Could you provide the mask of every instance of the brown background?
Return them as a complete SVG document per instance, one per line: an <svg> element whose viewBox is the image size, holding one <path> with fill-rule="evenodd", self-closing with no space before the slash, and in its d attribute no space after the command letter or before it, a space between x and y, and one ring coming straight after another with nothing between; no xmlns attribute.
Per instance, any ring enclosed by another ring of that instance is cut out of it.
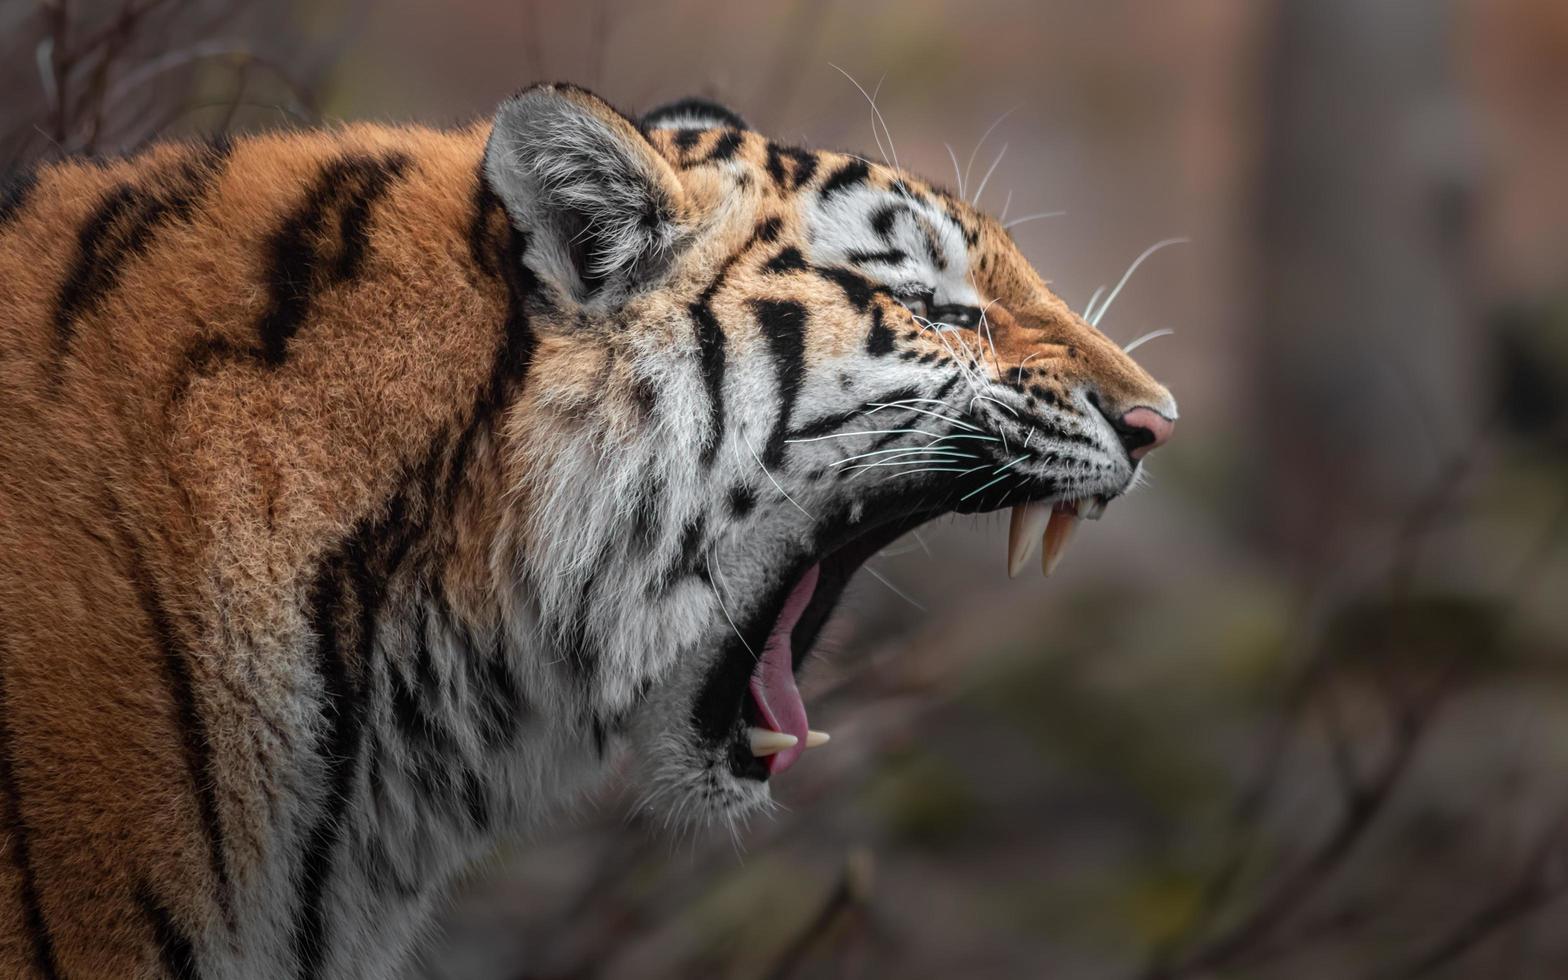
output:
<svg viewBox="0 0 1568 980"><path fill-rule="evenodd" d="M0 164L135 145L152 134L258 129L344 119L465 121L531 80L571 79L633 112L694 92L723 100L775 138L873 152L869 107L834 64L875 88L903 164L943 181L1002 113L970 184L1006 146L985 195L991 209L1068 212L1018 229L1024 250L1076 308L1158 238L1192 238L1148 261L1101 325L1117 341L1171 327L1138 355L1177 394L1184 414L1174 442L1152 459L1150 485L1086 527L1057 577L1005 579L1000 518L943 523L873 564L924 609L863 576L810 679L813 716L836 737L775 787L786 810L740 834L673 835L647 823L618 791L498 858L460 891L417 975L432 978L619 977L977 977L1556 978L1568 973L1568 671L1568 5L1556 0L1219 0L743 2L298 2L0 2Z"/></svg>

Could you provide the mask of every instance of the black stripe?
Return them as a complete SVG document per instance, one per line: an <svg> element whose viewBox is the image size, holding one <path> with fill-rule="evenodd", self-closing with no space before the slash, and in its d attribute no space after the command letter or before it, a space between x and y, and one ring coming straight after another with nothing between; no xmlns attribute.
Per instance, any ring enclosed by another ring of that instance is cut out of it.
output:
<svg viewBox="0 0 1568 980"><path fill-rule="evenodd" d="M923 420L927 420L931 417L921 412L911 411L903 418L888 425L889 431L879 437L870 444L869 451L875 451L883 448L903 437L904 433L897 430L908 429L919 424ZM941 400L958 382L960 375L956 370L952 377L937 391L929 397Z"/></svg>
<svg viewBox="0 0 1568 980"><path fill-rule="evenodd" d="M128 531L122 527L117 529L121 544L127 555L127 578L156 641L175 714L188 776L195 794L199 819L207 844L209 867L214 879L216 903L229 924L233 925L230 882L225 853L225 838L216 795L217 776L212 758L212 748L204 717L198 702L190 669L190 654L163 600L139 547Z"/></svg>
<svg viewBox="0 0 1568 980"><path fill-rule="evenodd" d="M754 509L757 499L756 492L753 488L743 484L738 484L731 487L728 493L728 504L730 513L735 519L744 518Z"/></svg>
<svg viewBox="0 0 1568 980"><path fill-rule="evenodd" d="M24 207L38 180L36 171L26 170L12 175L6 179L0 192L0 228L16 218Z"/></svg>
<svg viewBox="0 0 1568 980"><path fill-rule="evenodd" d="M939 245L927 222L919 220L918 225L923 237L923 243L926 249L928 258L939 271L946 271L948 267L948 262L945 254Z"/></svg>
<svg viewBox="0 0 1568 980"><path fill-rule="evenodd" d="M60 288L54 309L55 357L64 357L70 350L79 319L97 309L116 286L127 260L146 253L156 232L166 223L190 221L197 204L217 177L229 151L228 143L206 145L166 173L154 174L145 186L124 182L108 192L77 233L76 257Z"/></svg>
<svg viewBox="0 0 1568 980"><path fill-rule="evenodd" d="M315 292L353 279L358 273L368 247L369 219L372 207L409 165L408 156L399 153L380 158L353 155L328 163L300 206L272 236L268 244L270 305L258 326L260 359L269 367L277 367L286 360L288 344L308 315ZM336 211L339 245L336 257L325 256L322 239Z"/></svg>
<svg viewBox="0 0 1568 980"><path fill-rule="evenodd" d="M698 299L689 305L688 310L694 322L699 349L699 365L710 406L710 426L699 455L700 464L705 468L711 466L716 456L724 429L726 412L723 388L726 368L726 339L723 329L712 310L711 302L723 285L729 272L742 257L759 243L771 243L776 240L782 228L782 220L775 215L760 221L752 235L738 251L728 257Z"/></svg>
<svg viewBox="0 0 1568 980"><path fill-rule="evenodd" d="M876 294L891 295L887 289L850 270L836 267L817 267L814 271L820 276L839 286L845 294L847 300L860 312L866 312Z"/></svg>
<svg viewBox="0 0 1568 980"><path fill-rule="evenodd" d="M9 726L7 692L3 669L0 669L0 793L4 799L5 826L10 828L9 843L12 849L20 884L18 897L22 910L22 919L31 943L34 969L43 977L54 980L60 976L53 941L44 916L30 853L30 829L23 814L21 790L15 770L12 734ZM3 648L7 660L14 658L14 650L7 644Z"/></svg>
<svg viewBox="0 0 1568 980"><path fill-rule="evenodd" d="M518 734L520 721L527 712L527 705L520 685L508 665L505 646L498 640L485 656L471 650L469 659L473 671L474 687L479 693L481 735L488 749L497 750L510 744ZM590 671L593 658L586 649L586 643L581 639L568 642L567 661L581 668L584 675Z"/></svg>
<svg viewBox="0 0 1568 980"><path fill-rule="evenodd" d="M705 164L710 164L726 161L734 157L744 142L745 137L741 131L732 129L724 129L716 140L713 147L701 162Z"/></svg>
<svg viewBox="0 0 1568 980"><path fill-rule="evenodd" d="M856 265L863 265L873 263L880 263L892 265L900 264L908 259L908 254L901 249L887 249L880 251L851 251L846 257L847 261Z"/></svg>
<svg viewBox="0 0 1568 980"><path fill-rule="evenodd" d="M779 389L779 408L762 459L763 466L772 468L782 464L791 415L805 378L804 346L807 312L801 304L789 301L756 300L750 303L771 350Z"/></svg>
<svg viewBox="0 0 1568 980"><path fill-rule="evenodd" d="M815 154L802 148L778 145L770 141L767 146L766 170L775 184L785 191L795 191L812 179L820 162Z"/></svg>
<svg viewBox="0 0 1568 980"><path fill-rule="evenodd" d="M154 943L158 950L165 974L174 980L200 980L191 940L178 928L169 910L155 899L147 883L140 883L135 890L135 898L143 913L148 919L152 930Z"/></svg>
<svg viewBox="0 0 1568 980"><path fill-rule="evenodd" d="M710 287L698 301L692 303L689 309L696 325L696 331L700 352L700 368L710 407L710 423L699 457L702 467L709 467L714 462L725 425L725 400L723 391L726 365L726 337L709 304L714 287Z"/></svg>
<svg viewBox="0 0 1568 980"><path fill-rule="evenodd" d="M838 191L849 189L868 180L870 173L868 165L862 160L854 158L828 176L820 190L820 196L825 198Z"/></svg>
<svg viewBox="0 0 1568 980"><path fill-rule="evenodd" d="M468 818L476 831L483 832L487 830L490 824L488 795L484 783L479 775L471 770L464 769L461 778L461 794Z"/></svg>
<svg viewBox="0 0 1568 980"><path fill-rule="evenodd" d="M885 241L889 240L894 223L899 214L908 212L907 206L899 204L885 204L873 212L870 222L874 232Z"/></svg>
<svg viewBox="0 0 1568 980"><path fill-rule="evenodd" d="M806 263L798 247L790 246L782 250L763 266L763 272L771 274L782 274L795 271L800 271L806 269Z"/></svg>
<svg viewBox="0 0 1568 980"><path fill-rule="evenodd" d="M688 576L703 576L706 567L698 561L704 554L703 548L706 529L706 515L699 514L683 526L676 558L655 582L651 583L646 593L647 599L654 600L666 594Z"/></svg>
<svg viewBox="0 0 1568 980"><path fill-rule="evenodd" d="M303 853L293 940L302 979L318 977L326 965L329 943L325 899L355 784L364 741L364 694L350 673L351 662L362 671L372 670L379 605L388 593L388 581L432 521L435 500L451 501L460 488L475 443L504 406L513 403L531 364L536 341L527 317L526 302L537 282L522 261L527 242L510 221L502 225L489 220L499 202L480 174L476 190L474 226L470 230L471 257L481 272L498 274L507 288L507 307L489 377L479 385L465 423L453 438L432 445L418 478L392 498L379 519L366 521L321 565L310 590L309 619L318 640L315 665L323 684L322 712L328 724L318 748L326 766L327 790L319 817L308 833ZM494 674L486 680L499 688L498 698L510 705L522 704L522 692ZM425 650L414 658L423 685L439 684ZM411 497L425 483L423 496Z"/></svg>
<svg viewBox="0 0 1568 980"><path fill-rule="evenodd" d="M814 419L790 433L792 439L807 439L829 434L843 428L849 423L875 409L877 404L888 404L911 398L920 397L921 393L919 387L907 386L874 397L863 404L847 411ZM932 397L940 398L946 389Z"/></svg>
<svg viewBox="0 0 1568 980"><path fill-rule="evenodd" d="M872 325L867 335L865 346L866 352L872 356L882 356L891 352L894 348L894 333L886 324L882 308L879 306L872 309Z"/></svg>
<svg viewBox="0 0 1568 980"><path fill-rule="evenodd" d="M401 153L378 159L360 156L340 158L325 167L301 206L270 236L268 250L271 261L264 280L269 292L269 307L257 326L258 338L254 345L222 337L202 337L186 347L174 376L169 401L171 406L181 401L195 380L218 369L224 363L249 359L273 370L285 363L289 343L307 318L315 293L357 277L368 250L371 212L377 200L387 192L390 184L406 170L410 160ZM470 229L472 251L477 261L489 256L489 250L479 247L490 226L487 213L481 212ZM327 255L324 248L334 216L338 243L336 254ZM495 271L481 264L481 271L491 274Z"/></svg>
<svg viewBox="0 0 1568 980"><path fill-rule="evenodd" d="M327 951L325 891L332 872L335 851L352 792L363 735L363 703L346 661L344 627L345 584L354 585L359 608L352 639L358 651L358 665L368 664L374 640L374 614L368 580L366 531L362 529L336 554L323 563L310 590L309 623L318 639L314 666L323 683L321 711L328 725L318 744L318 753L323 760L327 787L322 812L310 830L301 860L301 874L293 945L298 955L300 978L320 977Z"/></svg>
<svg viewBox="0 0 1568 980"><path fill-rule="evenodd" d="M529 322L526 305L538 286L536 275L523 263L528 241L509 220L498 228L486 218L504 206L481 171L477 177L475 227L484 226L491 230L470 235L471 257L482 270L493 270L506 285L507 307L497 350L488 379L477 395L467 423L451 450L442 498L451 500L464 474L473 443L504 405L513 401L527 377L538 342Z"/></svg>

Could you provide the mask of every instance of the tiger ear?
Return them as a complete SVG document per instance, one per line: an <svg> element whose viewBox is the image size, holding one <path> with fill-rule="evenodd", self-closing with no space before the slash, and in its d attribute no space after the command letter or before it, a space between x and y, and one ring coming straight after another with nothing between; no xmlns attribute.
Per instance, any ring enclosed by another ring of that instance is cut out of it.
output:
<svg viewBox="0 0 1568 980"><path fill-rule="evenodd" d="M731 109L712 101L695 97L690 97L660 106L644 114L639 122L644 130L664 129L668 130L729 128L749 131L749 126L743 118Z"/></svg>
<svg viewBox="0 0 1568 980"><path fill-rule="evenodd" d="M660 280L689 235L683 189L670 165L631 121L590 92L566 84L533 86L503 103L496 113L484 157L484 175L514 223L527 237L524 261L539 276L579 303L609 308L620 304L631 294Z"/></svg>

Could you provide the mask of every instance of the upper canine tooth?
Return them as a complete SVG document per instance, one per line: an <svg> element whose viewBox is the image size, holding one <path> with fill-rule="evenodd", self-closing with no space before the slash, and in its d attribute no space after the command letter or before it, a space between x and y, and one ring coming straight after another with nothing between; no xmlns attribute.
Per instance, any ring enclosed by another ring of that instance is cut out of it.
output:
<svg viewBox="0 0 1568 980"><path fill-rule="evenodd" d="M1099 520L1106 508L1106 501L1102 498L1096 497L1094 498L1086 498L1079 503L1078 513L1080 517L1093 520Z"/></svg>
<svg viewBox="0 0 1568 980"><path fill-rule="evenodd" d="M812 730L808 732L805 742L805 748L814 748L825 744L831 740L830 734L824 732Z"/></svg>
<svg viewBox="0 0 1568 980"><path fill-rule="evenodd" d="M1066 545L1082 519L1076 514L1063 511L1053 511L1042 538L1042 567L1045 576L1049 577L1061 561Z"/></svg>
<svg viewBox="0 0 1568 980"><path fill-rule="evenodd" d="M768 756L792 747L799 741L795 735L758 727L748 727L747 732L751 750L754 756Z"/></svg>
<svg viewBox="0 0 1568 980"><path fill-rule="evenodd" d="M1048 503L1035 502L1016 505L1012 508L1008 552L1008 567L1010 579L1016 577L1032 555L1035 541L1040 538L1050 519L1051 507Z"/></svg>

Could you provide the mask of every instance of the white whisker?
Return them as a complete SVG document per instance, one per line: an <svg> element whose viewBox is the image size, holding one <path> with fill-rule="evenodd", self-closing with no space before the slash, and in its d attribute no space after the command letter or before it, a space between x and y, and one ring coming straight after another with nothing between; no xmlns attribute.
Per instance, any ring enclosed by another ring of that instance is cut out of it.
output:
<svg viewBox="0 0 1568 980"><path fill-rule="evenodd" d="M1181 237L1160 240L1143 251L1130 265L1115 288L1111 292L1104 302L1096 311L1094 316L1088 319L1091 324L1097 326L1113 302L1135 271L1145 260L1156 252L1170 245L1186 243L1191 239Z"/></svg>
<svg viewBox="0 0 1568 980"><path fill-rule="evenodd" d="M966 184L976 156L989 137L1003 121L1019 107L1014 106L997 117L984 132L975 146L965 165L962 184Z"/></svg>
<svg viewBox="0 0 1568 980"><path fill-rule="evenodd" d="M1002 224L1003 230L1010 230L1019 225L1041 219L1062 216L1068 212L1062 210L1040 212L1026 215L1013 219Z"/></svg>
<svg viewBox="0 0 1568 980"><path fill-rule="evenodd" d="M1035 352L1025 357L1015 368L1015 383L1021 381L1023 371L1029 361L1036 357L1041 356L1041 352Z"/></svg>
<svg viewBox="0 0 1568 980"><path fill-rule="evenodd" d="M835 64L829 63L831 67L843 74L862 94L870 105L873 113L873 133L885 165L891 150L892 166L896 169L901 169L891 135L873 96L866 91L848 72ZM888 143L887 149L883 149L881 137L877 133L877 124L882 126L883 132L887 133Z"/></svg>
<svg viewBox="0 0 1568 980"><path fill-rule="evenodd" d="M925 430L901 428L903 429L879 430L858 430L851 432L834 433L818 436L785 440L787 444L804 443L840 438L846 438L870 435L912 434L924 435L934 439L938 437L936 433L932 433Z"/></svg>
<svg viewBox="0 0 1568 980"><path fill-rule="evenodd" d="M982 179L971 201L974 206L978 207L985 189L991 177L1005 155L1010 144L1004 143L1001 149Z"/></svg>
<svg viewBox="0 0 1568 980"><path fill-rule="evenodd" d="M926 611L926 607L911 597L874 569L867 565L865 571L886 586L893 592L919 610Z"/></svg>
<svg viewBox="0 0 1568 980"><path fill-rule="evenodd" d="M955 152L951 144L943 143L946 149L954 168L958 194L960 198L965 197L964 190L964 181Z"/></svg>
<svg viewBox="0 0 1568 980"><path fill-rule="evenodd" d="M1164 328L1152 331L1141 336L1125 345L1123 349L1124 353L1130 353L1138 347L1151 340L1165 336L1172 335L1176 332L1174 329Z"/></svg>
<svg viewBox="0 0 1568 980"><path fill-rule="evenodd" d="M1006 411L1016 419L1018 416L1017 412L1011 407L991 397L982 395L976 395L971 401L971 409L975 401L987 401Z"/></svg>
<svg viewBox="0 0 1568 980"><path fill-rule="evenodd" d="M960 498L960 502L966 500L985 490L999 482L1007 478L1005 474L993 479L987 483Z"/></svg>
<svg viewBox="0 0 1568 980"><path fill-rule="evenodd" d="M844 473L869 468L880 468L962 461L975 458L972 454L925 450L921 448L915 448L907 451L905 455L915 455L934 458L896 458L868 463L862 463L846 468Z"/></svg>
<svg viewBox="0 0 1568 980"><path fill-rule="evenodd" d="M880 450L859 454L836 461L830 466L837 467L856 460L879 456L886 456L890 457L917 453L922 454L947 455L956 458L973 458L972 454L954 450L934 449L927 446L918 447L903 447Z"/></svg>
<svg viewBox="0 0 1568 980"><path fill-rule="evenodd" d="M922 414L944 420L952 424L973 432L983 431L976 426L941 414L934 411L913 406L904 406L904 410ZM895 408L892 403L878 405L878 411L882 408Z"/></svg>
<svg viewBox="0 0 1568 980"><path fill-rule="evenodd" d="M710 582L717 600L725 617L742 643L755 660L761 659L751 647L728 611L724 597L720 590L722 582L722 576L717 574L713 561L713 551L717 541L711 542L705 556L705 564L708 570ZM728 592L727 585L722 588Z"/></svg>
<svg viewBox="0 0 1568 980"><path fill-rule="evenodd" d="M1092 318L1093 312L1097 303L1108 287L1103 284L1095 289L1085 307L1082 316L1085 321L1092 322Z"/></svg>
<svg viewBox="0 0 1568 980"><path fill-rule="evenodd" d="M781 495L787 500L809 520L815 522L816 518L811 514L792 497L773 476L756 453L743 429L738 432L748 451L764 474Z"/></svg>

